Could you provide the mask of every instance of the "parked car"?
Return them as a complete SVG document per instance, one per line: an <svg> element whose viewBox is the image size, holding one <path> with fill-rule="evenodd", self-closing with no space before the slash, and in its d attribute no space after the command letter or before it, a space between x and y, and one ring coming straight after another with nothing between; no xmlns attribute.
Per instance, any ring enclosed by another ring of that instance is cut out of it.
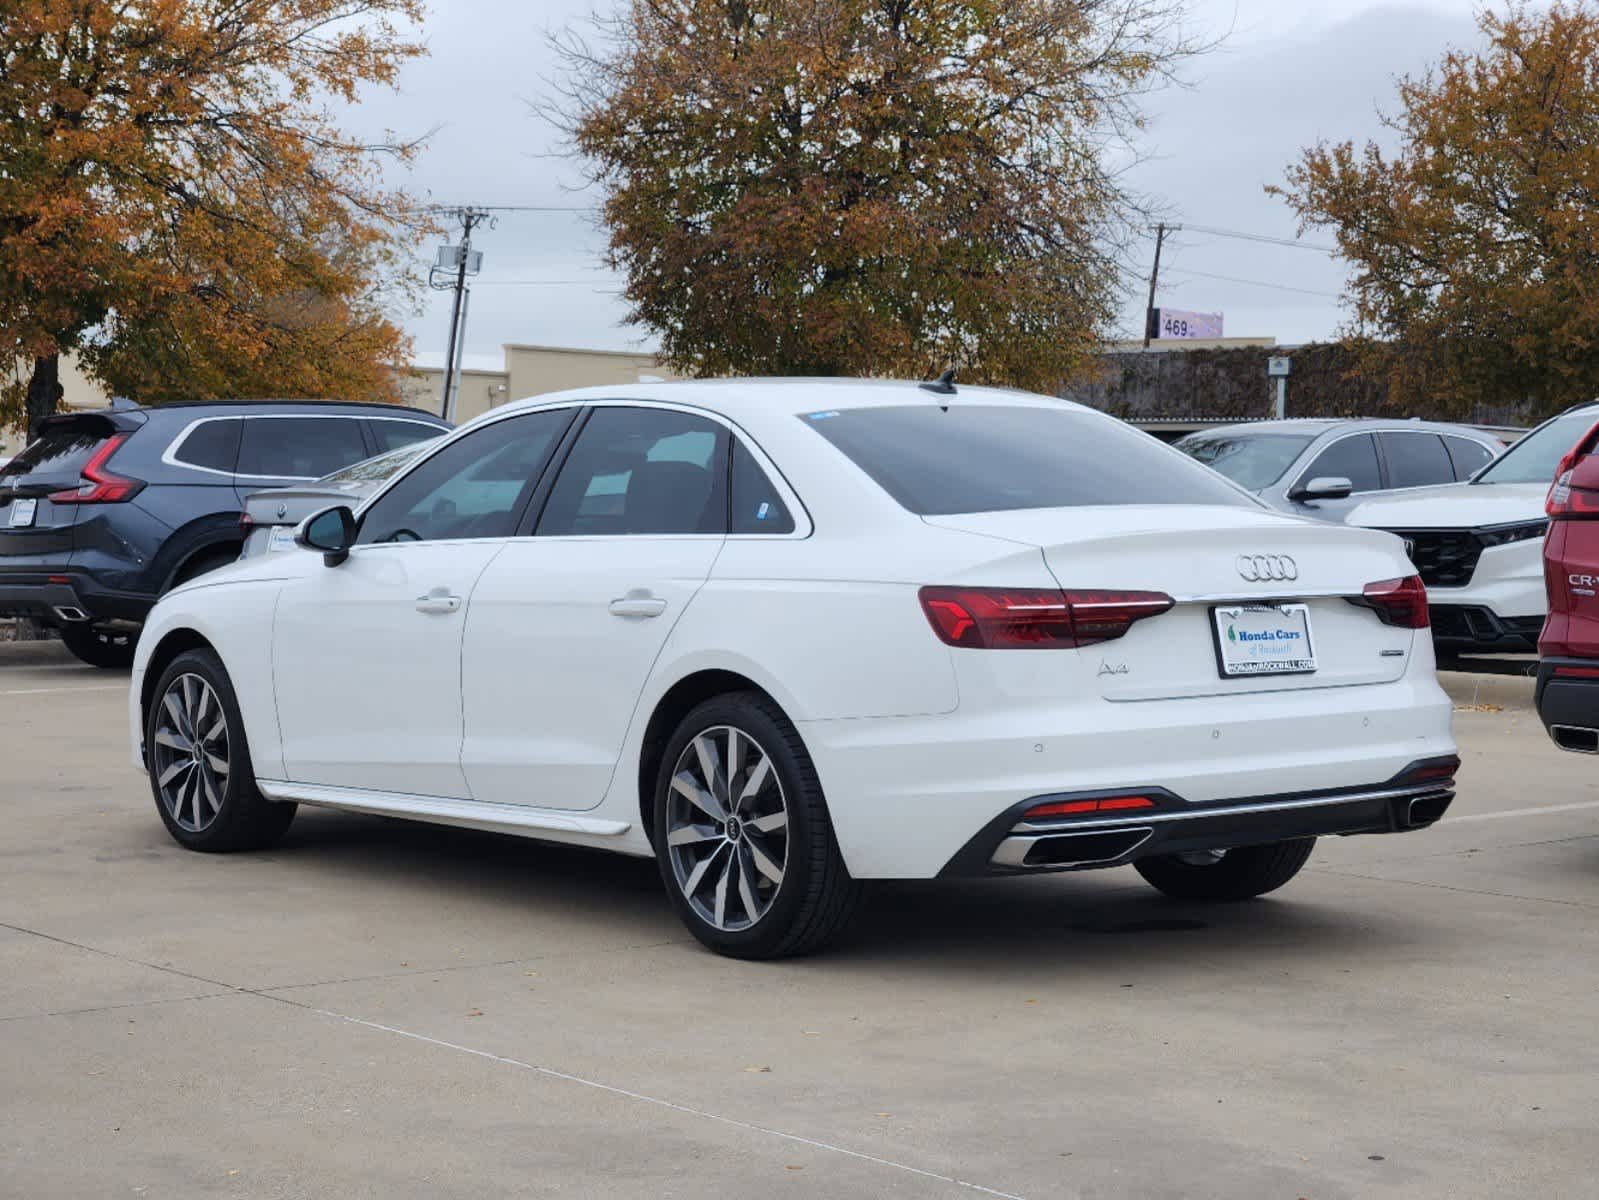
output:
<svg viewBox="0 0 1599 1200"><path fill-rule="evenodd" d="M355 504L369 495L436 441L436 437L427 437L356 463L300 487L271 489L247 495L240 521L244 539L239 558L249 558L274 551L295 549L291 533L304 518L334 503Z"/></svg>
<svg viewBox="0 0 1599 1200"><path fill-rule="evenodd" d="M1525 436L1469 482L1367 500L1349 515L1347 523L1386 530L1400 536L1429 591L1434 641L1444 653L1533 651L1547 611L1542 542L1549 521L1543 507L1559 460L1599 416L1599 405L1585 405L1547 421Z"/></svg>
<svg viewBox="0 0 1599 1200"><path fill-rule="evenodd" d="M1428 638L1425 592L1393 537L1276 515L1190 459L1106 415L1056 400L962 386L801 380L696 382L585 389L501 407L441 441L359 507L330 507L300 527L306 554L262 556L163 597L140 640L130 695L132 749L171 837L195 851L268 846L303 803L512 833L655 857L673 905L694 936L721 953L767 958L817 948L845 926L866 879L1014 875L1131 863L1157 889L1189 901L1242 899L1279 888L1303 866L1318 835L1406 831L1434 823L1449 805L1458 760Z"/></svg>
<svg viewBox="0 0 1599 1200"><path fill-rule="evenodd" d="M1277 510L1322 520L1342 521L1354 507L1376 492L1463 481L1494 459L1504 448L1496 437L1464 426L1405 420L1361 419L1296 419L1231 425L1195 432L1174 443L1181 450L1223 474Z"/></svg>
<svg viewBox="0 0 1599 1200"><path fill-rule="evenodd" d="M377 452L436 435L450 426L427 413L401 407L296 401L178 404L156 408L117 406L104 411L60 413L41 422L35 439L0 472L0 616L31 616L57 628L69 650L96 666L128 666L140 624L155 600L169 588L237 559L242 541L239 519L245 492L316 477Z"/></svg>
<svg viewBox="0 0 1599 1200"><path fill-rule="evenodd" d="M1599 754L1599 453L1599 424L1591 424L1559 462L1545 505L1550 524L1544 547L1544 573L1549 610L1538 644L1540 658L1535 694L1536 709L1556 745L1571 751ZM1599 406L1579 414L1584 422L1599 419Z"/></svg>

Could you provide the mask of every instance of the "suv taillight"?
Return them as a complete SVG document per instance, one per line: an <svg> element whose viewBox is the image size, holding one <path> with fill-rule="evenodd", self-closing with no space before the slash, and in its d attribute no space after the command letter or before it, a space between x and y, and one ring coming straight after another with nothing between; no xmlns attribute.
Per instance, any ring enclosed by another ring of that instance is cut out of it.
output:
<svg viewBox="0 0 1599 1200"><path fill-rule="evenodd" d="M128 501L145 486L142 481L115 474L107 469L107 463L128 437L128 434L117 434L104 441L80 470L80 483L77 488L50 493L47 498L55 505L115 503Z"/></svg>
<svg viewBox="0 0 1599 1200"><path fill-rule="evenodd" d="M1430 623L1426 590L1420 576L1414 575L1366 584L1361 597L1348 597L1353 603L1373 609L1383 623L1400 628L1419 629L1428 628Z"/></svg>
<svg viewBox="0 0 1599 1200"><path fill-rule="evenodd" d="M1081 647L1122 637L1135 621L1167 612L1176 602L1164 592L940 587L930 585L919 590L920 603L936 635L947 644L965 648L1005 649Z"/></svg>
<svg viewBox="0 0 1599 1200"><path fill-rule="evenodd" d="M1567 519L1599 516L1599 492L1594 485L1599 483L1599 466L1588 461L1599 438L1599 423L1587 431L1562 458L1557 467L1554 480L1546 497L1546 513L1553 518Z"/></svg>

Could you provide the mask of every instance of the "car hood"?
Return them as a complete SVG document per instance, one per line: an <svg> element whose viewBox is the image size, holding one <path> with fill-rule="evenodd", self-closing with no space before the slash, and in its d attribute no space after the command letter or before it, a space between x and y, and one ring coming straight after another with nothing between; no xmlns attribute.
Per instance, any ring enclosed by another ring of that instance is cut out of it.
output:
<svg viewBox="0 0 1599 1200"><path fill-rule="evenodd" d="M1480 484L1458 483L1404 490L1366 501L1350 510L1346 524L1385 529L1408 528L1471 528L1534 520L1543 517L1548 484Z"/></svg>

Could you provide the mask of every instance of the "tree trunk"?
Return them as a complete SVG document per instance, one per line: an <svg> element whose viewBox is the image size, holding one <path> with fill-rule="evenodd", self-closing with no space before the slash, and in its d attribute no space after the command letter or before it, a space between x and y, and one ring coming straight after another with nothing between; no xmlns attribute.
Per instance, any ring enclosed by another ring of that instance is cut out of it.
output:
<svg viewBox="0 0 1599 1200"><path fill-rule="evenodd" d="M37 424L43 418L57 411L61 403L63 389L59 379L59 355L35 358L26 398L25 411L27 435L29 442L37 435Z"/></svg>

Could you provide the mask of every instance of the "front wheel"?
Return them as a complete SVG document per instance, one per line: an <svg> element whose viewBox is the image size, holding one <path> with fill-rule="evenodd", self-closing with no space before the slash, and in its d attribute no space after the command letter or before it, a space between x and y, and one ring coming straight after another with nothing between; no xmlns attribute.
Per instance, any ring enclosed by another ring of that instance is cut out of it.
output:
<svg viewBox="0 0 1599 1200"><path fill-rule="evenodd" d="M222 852L263 848L278 840L294 819L296 805L267 800L256 787L242 719L231 682L219 657L209 649L198 649L179 655L158 678L146 717L145 754L156 807L171 836L184 847L197 851Z"/></svg>
<svg viewBox="0 0 1599 1200"><path fill-rule="evenodd" d="M1135 861L1134 866L1147 882L1166 895L1179 900L1208 902L1245 900L1281 888L1301 870L1313 850L1316 839L1312 837L1262 845L1155 856Z"/></svg>
<svg viewBox="0 0 1599 1200"><path fill-rule="evenodd" d="M653 838L662 877L679 916L698 940L716 952L746 959L770 959L814 952L842 932L858 907L862 886L849 876L834 836L817 774L796 731L772 701L754 692L721 696L701 704L682 721L667 744L655 788Z"/></svg>

